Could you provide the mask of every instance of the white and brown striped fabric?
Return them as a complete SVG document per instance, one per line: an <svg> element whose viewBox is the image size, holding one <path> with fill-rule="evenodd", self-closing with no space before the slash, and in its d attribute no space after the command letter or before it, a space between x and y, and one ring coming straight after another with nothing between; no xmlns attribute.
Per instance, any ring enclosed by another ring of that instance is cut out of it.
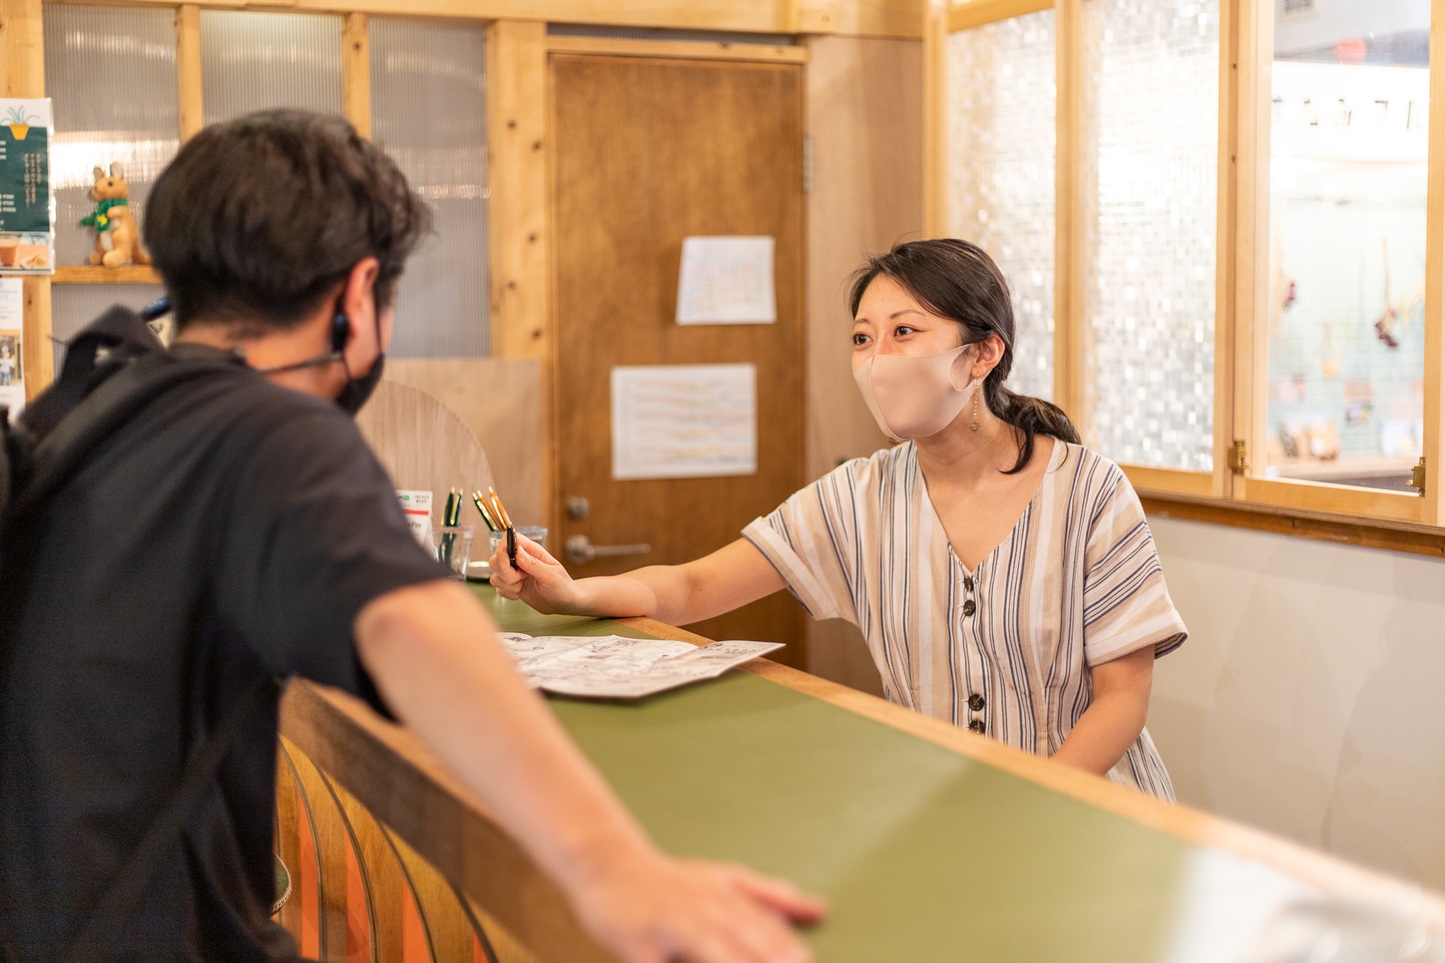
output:
<svg viewBox="0 0 1445 963"><path fill-rule="evenodd" d="M744 536L770 560L815 619L843 617L861 628L880 672L888 700L1047 757L1056 751L1092 701L1091 675L1086 669L1149 645L1160 656L1182 645L1188 634L1170 599L1142 507L1123 473L1113 462L1083 447L1055 442L1041 487L1005 540L970 573L955 556L928 497L915 445L911 442L844 464L745 529ZM1172 801L1171 782L1146 729L1109 776L1117 782Z"/></svg>

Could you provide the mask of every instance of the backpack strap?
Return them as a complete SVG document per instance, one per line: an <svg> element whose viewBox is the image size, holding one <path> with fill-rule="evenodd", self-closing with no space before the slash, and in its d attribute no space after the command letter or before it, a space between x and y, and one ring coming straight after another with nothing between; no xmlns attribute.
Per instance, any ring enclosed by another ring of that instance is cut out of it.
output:
<svg viewBox="0 0 1445 963"><path fill-rule="evenodd" d="M181 838L185 825L215 781L223 761L246 729L246 724L269 704L267 696L275 691L276 681L268 676L256 681L229 710L218 726L187 763L181 781L116 876L107 886L88 919L68 948L64 958L69 963L95 963L108 957L114 933L124 927L138 909L167 849Z"/></svg>

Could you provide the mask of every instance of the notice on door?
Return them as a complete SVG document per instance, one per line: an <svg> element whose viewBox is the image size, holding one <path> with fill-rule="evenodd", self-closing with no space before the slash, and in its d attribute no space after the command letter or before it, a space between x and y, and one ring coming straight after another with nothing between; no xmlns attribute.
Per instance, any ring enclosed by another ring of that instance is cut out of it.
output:
<svg viewBox="0 0 1445 963"><path fill-rule="evenodd" d="M756 367L751 364L675 365L619 366L611 369L612 443L612 477L616 480L665 479L751 475L757 472Z"/></svg>
<svg viewBox="0 0 1445 963"><path fill-rule="evenodd" d="M775 241L771 236L689 236L683 240L676 315L678 325L715 324L764 324L777 322L773 272Z"/></svg>

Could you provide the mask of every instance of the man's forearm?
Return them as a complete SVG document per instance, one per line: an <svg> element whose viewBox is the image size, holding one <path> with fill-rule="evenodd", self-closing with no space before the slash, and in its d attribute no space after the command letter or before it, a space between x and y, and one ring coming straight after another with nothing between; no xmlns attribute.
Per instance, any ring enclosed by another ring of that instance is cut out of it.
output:
<svg viewBox="0 0 1445 963"><path fill-rule="evenodd" d="M528 688L495 638L491 620L460 585L439 581L390 593L366 607L356 621L359 655L389 707L487 807L544 869L566 888L586 882L606 861L652 854L651 844L584 756L573 745L538 695Z"/></svg>

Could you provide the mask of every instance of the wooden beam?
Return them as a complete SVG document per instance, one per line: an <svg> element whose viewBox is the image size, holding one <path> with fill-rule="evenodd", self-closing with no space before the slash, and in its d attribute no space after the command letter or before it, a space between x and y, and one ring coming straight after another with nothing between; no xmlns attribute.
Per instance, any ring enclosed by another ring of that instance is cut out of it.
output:
<svg viewBox="0 0 1445 963"><path fill-rule="evenodd" d="M193 2L177 7L175 17L178 90L179 136L182 143L186 142L204 127L199 6Z"/></svg>
<svg viewBox="0 0 1445 963"><path fill-rule="evenodd" d="M45 97L44 50L41 0L0 0L0 96L12 98L41 98ZM22 354L27 400L32 399L53 381L53 363L50 278L46 276L26 276L23 283Z"/></svg>
<svg viewBox="0 0 1445 963"><path fill-rule="evenodd" d="M948 30L952 33L1054 8L1055 0L972 0L953 5L948 16Z"/></svg>
<svg viewBox="0 0 1445 963"><path fill-rule="evenodd" d="M1083 12L1083 0L1058 0L1056 7L1056 120L1054 401L1087 433L1089 414L1084 408L1083 374L1085 369L1086 198L1085 167L1086 147Z"/></svg>
<svg viewBox="0 0 1445 963"><path fill-rule="evenodd" d="M1426 467L1426 491L1422 510L1426 523L1439 524L1445 520L1445 476L1441 462L1445 455L1445 421L1440 413L1445 400L1445 379L1441 376L1445 365L1445 296L1445 195L1445 64L1437 60L1430 72L1428 166L1426 220L1424 419L1423 451ZM1430 41L1437 52L1445 49L1445 0L1433 0L1431 12Z"/></svg>
<svg viewBox="0 0 1445 963"><path fill-rule="evenodd" d="M1228 453L1235 432L1235 380L1237 252L1242 241L1239 236L1240 124L1240 82L1239 61L1241 49L1241 0L1220 0L1217 185L1215 351L1213 379L1212 496L1229 497L1233 492L1233 474L1229 467Z"/></svg>
<svg viewBox="0 0 1445 963"><path fill-rule="evenodd" d="M947 182L949 163L947 85L948 22L946 8L929 10L924 31L924 80L923 179L923 232L925 237L942 237L948 234L948 209Z"/></svg>
<svg viewBox="0 0 1445 963"><path fill-rule="evenodd" d="M372 132L368 20L366 14L353 12L346 15L343 21L342 43L343 107L344 114L362 137L370 139Z"/></svg>
<svg viewBox="0 0 1445 963"><path fill-rule="evenodd" d="M555 331L552 316L552 276L550 254L552 188L548 144L550 108L545 24L500 20L488 26L486 63L488 99L490 302L491 354L500 357L537 359L541 363L542 497L545 522L554 532L558 530L554 405Z"/></svg>
<svg viewBox="0 0 1445 963"><path fill-rule="evenodd" d="M1232 411L1227 441L1245 440L1251 474L1264 475L1267 445L1270 258L1270 215L1269 206L1271 85L1274 3L1263 0L1235 0L1235 95L1233 107L1234 158L1233 290L1228 294L1232 305ZM1244 497L1251 486L1244 477L1233 477L1230 491L1236 497ZM1216 449L1216 459L1224 459L1226 450Z"/></svg>
<svg viewBox="0 0 1445 963"><path fill-rule="evenodd" d="M566 36L551 36L546 39L548 52L634 57L647 57L777 63L805 63L808 59L807 47L776 44L745 44L711 41L682 41Z"/></svg>

